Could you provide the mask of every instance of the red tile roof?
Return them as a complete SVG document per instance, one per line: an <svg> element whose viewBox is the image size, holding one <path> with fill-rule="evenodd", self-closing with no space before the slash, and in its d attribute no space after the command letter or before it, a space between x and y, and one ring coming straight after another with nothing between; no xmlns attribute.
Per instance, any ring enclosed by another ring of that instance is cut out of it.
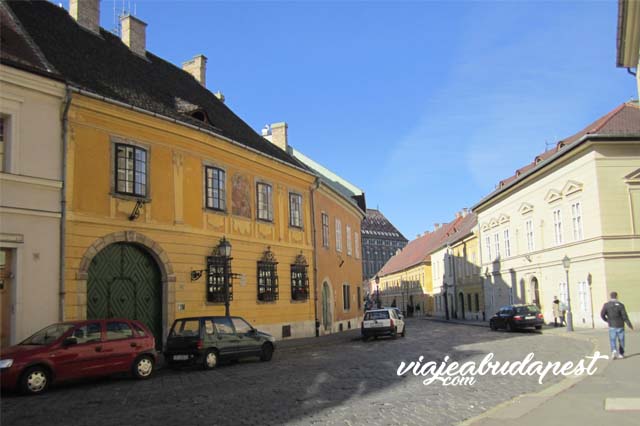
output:
<svg viewBox="0 0 640 426"><path fill-rule="evenodd" d="M526 173L541 166L539 164L549 159L561 151L566 150L566 147L580 142L587 136L592 135L618 137L633 136L638 136L640 141L640 106L638 101L633 101L622 104L604 116L593 122L577 133L558 142L555 147L540 154L535 157L533 162L526 165L516 170L514 175L500 181L495 190L480 201L474 208L483 203L489 200L502 191L505 187L521 178Z"/></svg>
<svg viewBox="0 0 640 426"><path fill-rule="evenodd" d="M413 240L399 253L388 260L388 261L378 273L380 277L404 270L430 260L430 254L441 247L448 241L453 241L468 233L477 223L477 219L475 214L470 213L465 216L458 217L450 223L444 224L436 230L427 233Z"/></svg>

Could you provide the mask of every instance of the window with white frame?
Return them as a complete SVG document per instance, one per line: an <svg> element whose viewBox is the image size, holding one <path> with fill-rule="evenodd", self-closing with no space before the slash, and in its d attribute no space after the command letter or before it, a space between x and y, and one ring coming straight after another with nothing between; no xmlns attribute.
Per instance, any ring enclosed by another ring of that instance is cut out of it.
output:
<svg viewBox="0 0 640 426"><path fill-rule="evenodd" d="M568 287L566 282L560 282L559 285L559 291L558 289L559 294L559 298L560 302L566 305L568 304Z"/></svg>
<svg viewBox="0 0 640 426"><path fill-rule="evenodd" d="M272 186L265 183L260 182L256 184L257 194L257 218L261 220L269 221L273 221L273 211L272 190Z"/></svg>
<svg viewBox="0 0 640 426"><path fill-rule="evenodd" d="M562 227L562 223L561 210L556 208L553 212L554 234L555 245L559 245L563 243Z"/></svg>
<svg viewBox="0 0 640 426"><path fill-rule="evenodd" d="M290 193L289 196L290 223L290 226L298 228L302 228L302 195L294 193Z"/></svg>
<svg viewBox="0 0 640 426"><path fill-rule="evenodd" d="M341 252L342 252L342 232L341 223L340 219L336 218L335 222L336 230L336 251Z"/></svg>
<svg viewBox="0 0 640 426"><path fill-rule="evenodd" d="M580 309L583 312L590 312L589 293L588 283L586 281L578 282L578 297Z"/></svg>
<svg viewBox="0 0 640 426"><path fill-rule="evenodd" d="M360 258L360 246L359 233L355 232L354 235L355 253L356 260Z"/></svg>
<svg viewBox="0 0 640 426"><path fill-rule="evenodd" d="M500 238L499 233L496 233L494 236L495 254L495 258L500 258Z"/></svg>
<svg viewBox="0 0 640 426"><path fill-rule="evenodd" d="M525 222L527 245L527 247L529 252L531 252L535 250L534 238L534 232L533 223L532 219L530 219Z"/></svg>
<svg viewBox="0 0 640 426"><path fill-rule="evenodd" d="M582 218L581 209L581 202L577 201L571 205L572 214L573 234L574 241L582 240L583 236Z"/></svg>
<svg viewBox="0 0 640 426"><path fill-rule="evenodd" d="M510 237L509 233L509 229L505 229L503 232L504 245L505 257L509 257L511 256Z"/></svg>
<svg viewBox="0 0 640 426"><path fill-rule="evenodd" d="M225 199L226 195L225 186L225 171L219 168L213 167L205 166L205 179L206 207L210 209L221 211L225 211L226 207Z"/></svg>
<svg viewBox="0 0 640 426"><path fill-rule="evenodd" d="M329 247L329 217L326 213L322 213L321 217L322 219L322 241L323 247Z"/></svg>
<svg viewBox="0 0 640 426"><path fill-rule="evenodd" d="M491 261L492 260L491 253L491 239L489 235L486 235L485 237L485 241L486 255L487 261Z"/></svg>
<svg viewBox="0 0 640 426"><path fill-rule="evenodd" d="M5 156L7 136L8 121L8 117L0 115L0 172L5 172Z"/></svg>
<svg viewBox="0 0 640 426"><path fill-rule="evenodd" d="M351 229L350 225L346 225L346 240L347 255L350 256L352 255L352 248L351 233Z"/></svg>

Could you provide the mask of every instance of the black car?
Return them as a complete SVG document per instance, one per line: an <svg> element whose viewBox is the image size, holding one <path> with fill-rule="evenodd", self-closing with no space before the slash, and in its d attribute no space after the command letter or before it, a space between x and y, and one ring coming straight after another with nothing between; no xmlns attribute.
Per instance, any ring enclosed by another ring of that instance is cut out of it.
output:
<svg viewBox="0 0 640 426"><path fill-rule="evenodd" d="M509 305L501 308L490 320L490 326L491 330L496 330L500 328L504 328L508 331L513 331L519 329L535 328L537 330L541 330L544 323L544 318L538 307L535 305Z"/></svg>
<svg viewBox="0 0 640 426"><path fill-rule="evenodd" d="M263 361L269 361L275 349L275 340L271 335L258 331L242 318L219 316L215 317L198 317L184 318L175 320L167 339L166 349L164 353L167 363L172 367L187 364L195 364L207 369L215 368L220 359L236 359L246 357L258 357Z"/></svg>

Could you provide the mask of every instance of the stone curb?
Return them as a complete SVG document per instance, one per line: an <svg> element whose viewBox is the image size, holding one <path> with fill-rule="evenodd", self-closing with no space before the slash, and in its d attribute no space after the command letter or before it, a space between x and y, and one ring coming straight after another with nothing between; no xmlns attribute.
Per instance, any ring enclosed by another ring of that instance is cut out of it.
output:
<svg viewBox="0 0 640 426"><path fill-rule="evenodd" d="M487 418L507 420L515 420L531 412L558 394L567 390L573 387L589 376L583 375L578 377L569 377L540 391L520 395L508 401L502 403L490 409L479 415L463 421L457 424L457 426L469 426ZM561 337L571 338L590 342L594 351L598 351L602 354L607 354L606 349L603 353L597 338L589 336L585 336L577 334L566 334ZM598 370L598 374L602 374L611 362L609 359L608 361L602 368ZM521 407L515 407L519 402L524 402ZM550 334L559 335L559 332L552 332Z"/></svg>

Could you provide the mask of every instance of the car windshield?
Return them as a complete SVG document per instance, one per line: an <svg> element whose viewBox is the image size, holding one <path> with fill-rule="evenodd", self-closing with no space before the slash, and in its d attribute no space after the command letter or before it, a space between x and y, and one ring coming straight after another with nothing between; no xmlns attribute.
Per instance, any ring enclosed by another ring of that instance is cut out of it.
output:
<svg viewBox="0 0 640 426"><path fill-rule="evenodd" d="M536 305L530 305L526 306L516 307L515 312L516 310L516 314L521 314L519 315L528 314L536 314L540 311L539 310Z"/></svg>
<svg viewBox="0 0 640 426"><path fill-rule="evenodd" d="M73 324L54 324L43 329L39 331L27 339L20 343L20 345L45 345L50 343L58 339L66 332L70 329L73 328Z"/></svg>
<svg viewBox="0 0 640 426"><path fill-rule="evenodd" d="M387 311L374 311L370 312L366 312L364 320L376 320L389 319L389 312Z"/></svg>

